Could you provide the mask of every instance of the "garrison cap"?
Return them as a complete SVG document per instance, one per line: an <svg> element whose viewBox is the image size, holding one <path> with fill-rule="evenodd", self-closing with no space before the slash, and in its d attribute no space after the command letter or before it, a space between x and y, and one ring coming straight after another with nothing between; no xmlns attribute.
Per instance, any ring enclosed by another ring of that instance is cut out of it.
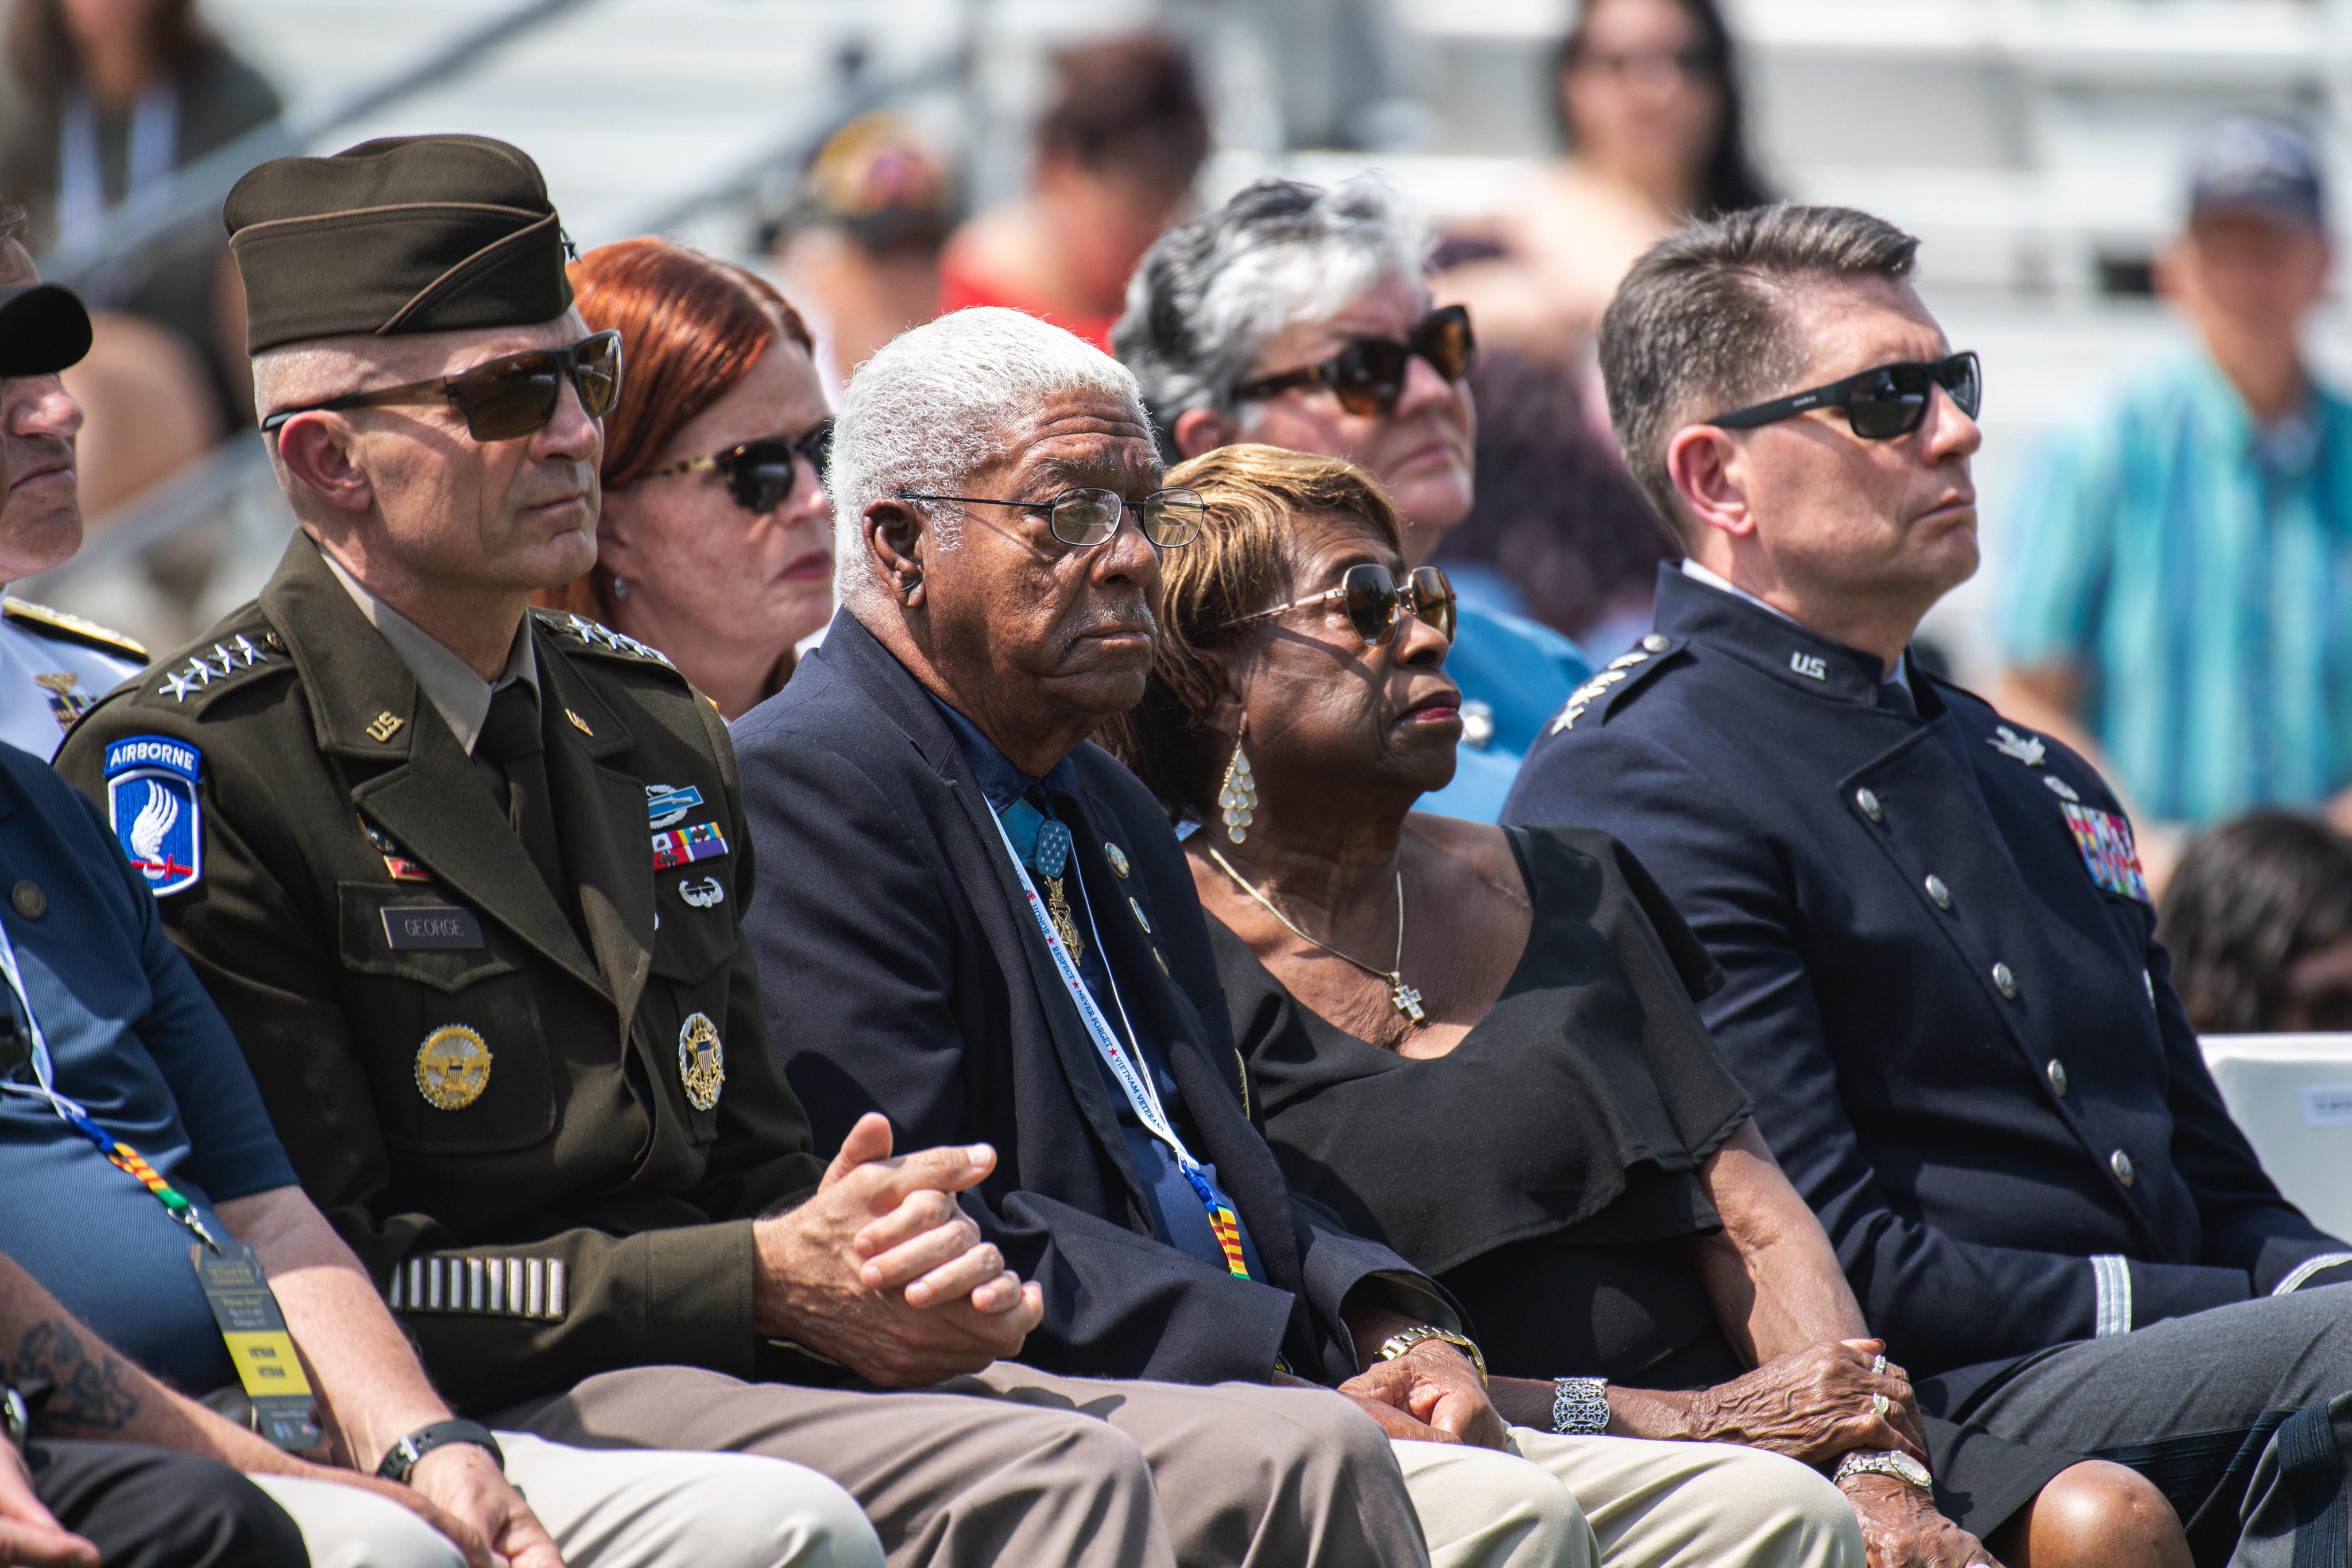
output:
<svg viewBox="0 0 2352 1568"><path fill-rule="evenodd" d="M80 361L92 343L91 323L82 303L71 290L57 284L39 283L0 287L0 377L45 374L60 371Z"/></svg>
<svg viewBox="0 0 2352 1568"><path fill-rule="evenodd" d="M463 134L374 139L327 157L287 157L262 163L238 181L224 206L229 241L247 293L247 351L256 354L288 343L348 334L387 335L539 324L562 314L573 298L565 270L567 241L536 163L520 149L497 140Z"/></svg>

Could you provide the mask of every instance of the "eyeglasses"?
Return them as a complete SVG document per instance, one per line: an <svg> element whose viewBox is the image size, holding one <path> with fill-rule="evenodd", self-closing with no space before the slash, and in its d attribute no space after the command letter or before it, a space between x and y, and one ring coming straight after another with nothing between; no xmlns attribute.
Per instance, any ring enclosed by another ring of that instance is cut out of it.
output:
<svg viewBox="0 0 2352 1568"><path fill-rule="evenodd" d="M500 358L454 375L349 394L317 404L274 412L260 422L263 433L275 432L298 414L374 406L427 405L445 402L464 416L471 438L483 442L517 439L543 429L554 417L566 379L575 387L586 414L600 419L615 406L622 380L623 357L620 332L604 330L562 350L530 351Z"/></svg>
<svg viewBox="0 0 2352 1568"><path fill-rule="evenodd" d="M1843 408L1852 433L1864 440L1887 440L1911 433L1923 423L1935 386L1942 386L1960 410L1973 420L1981 404L1981 373L1978 354L1966 350L1937 363L1901 362L1873 368L1828 384L1717 416L1704 423L1726 428L1753 428L1819 408Z"/></svg>
<svg viewBox="0 0 2352 1568"><path fill-rule="evenodd" d="M1201 533L1205 509L1202 497L1192 490L1173 488L1157 490L1138 502L1128 502L1115 491L1100 488L1073 488L1041 503L901 492L898 499L1003 507L1046 515L1053 537L1066 545L1083 549L1099 545L1113 538L1126 511L1134 511L1145 538L1158 549L1180 548L1192 542Z"/></svg>
<svg viewBox="0 0 2352 1568"><path fill-rule="evenodd" d="M713 470L721 476L735 503L756 517L778 510L793 494L798 470L797 458L805 457L820 481L828 459L835 423L828 417L799 438L770 437L745 442L719 454L679 462L639 476L641 479Z"/></svg>
<svg viewBox="0 0 2352 1568"><path fill-rule="evenodd" d="M1340 600L1351 627L1367 646L1384 647L1393 640L1402 613L1410 612L1436 632L1450 645L1454 636L1456 599L1446 574L1435 566L1413 569L1407 585L1401 589L1389 567L1360 562L1346 569L1339 587L1224 622L1221 630Z"/></svg>
<svg viewBox="0 0 2352 1568"><path fill-rule="evenodd" d="M1233 395L1239 401L1261 400L1297 386L1328 385L1344 410L1357 415L1392 415L1403 392L1411 358L1423 358L1447 383L1457 383L1471 371L1476 348L1466 307L1456 305L1435 308L1422 319L1406 341L1371 338L1353 339L1345 350L1320 363L1263 378L1238 387Z"/></svg>

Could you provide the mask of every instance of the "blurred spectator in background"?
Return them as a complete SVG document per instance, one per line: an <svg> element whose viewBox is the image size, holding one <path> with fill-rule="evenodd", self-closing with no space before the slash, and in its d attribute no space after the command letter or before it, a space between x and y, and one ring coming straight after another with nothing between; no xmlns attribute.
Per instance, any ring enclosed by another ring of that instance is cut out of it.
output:
<svg viewBox="0 0 2352 1568"><path fill-rule="evenodd" d="M1162 440L1184 458L1244 440L1345 459L1373 472L1402 517L1407 564L1425 562L1471 508L1476 419L1469 380L1475 343L1463 307L1433 308L1425 271L1432 238L1423 217L1377 178L1359 178L1330 191L1286 180L1262 180L1156 243L1137 271L1115 335L1116 353L1136 373ZM1449 816L1493 821L1526 748L1592 668L1577 646L1547 627L1514 615L1462 604L1444 667L1462 689L1465 743L1452 784L1428 797L1424 809Z"/></svg>
<svg viewBox="0 0 2352 1568"><path fill-rule="evenodd" d="M13 0L6 21L6 71L0 74L0 199L20 202L31 212L30 246L36 252L91 243L113 208L187 164L279 116L283 105L272 86L202 25L192 0ZM85 287L96 313L93 351L67 382L89 416L80 441L82 505L98 517L201 453L228 429L251 422L251 392L242 345L244 311L217 217L208 214L134 253L116 257Z"/></svg>
<svg viewBox="0 0 2352 1568"><path fill-rule="evenodd" d="M2197 345L2140 373L2100 426L2055 446L2017 502L2003 635L2002 711L2069 743L2114 779L2139 819L2141 850L2159 873L2182 832L2266 806L2310 808L2352 821L2352 404L2312 378L2299 350L2298 327L2321 298L2330 264L2318 163L2305 140L2274 123L2238 119L2210 129L2193 147L2187 230L2158 257L2157 282L2196 333Z"/></svg>
<svg viewBox="0 0 2352 1568"><path fill-rule="evenodd" d="M1503 212L1460 230L1454 249L1471 256L1441 276L1440 298L1471 304L1487 340L1556 357L1582 353L1616 285L1637 256L1685 220L1763 204L1772 198L1748 154L1734 44L1715 0L1586 0L1555 57L1555 109L1567 151L1534 188Z"/></svg>
<svg viewBox="0 0 2352 1568"><path fill-rule="evenodd" d="M933 319L940 309L940 255L948 235L953 204L950 177L939 158L900 117L878 111L854 118L823 143L806 172L799 203L778 225L768 247L784 288L797 303L814 340L817 370L829 392L836 392L855 368L897 334Z"/></svg>
<svg viewBox="0 0 2352 1568"><path fill-rule="evenodd" d="M2309 819L2284 813L2257 813L2207 832L2189 843L2164 896L2158 931L2172 956L2174 986L2200 1034L2352 1031L2352 841Z"/></svg>
<svg viewBox="0 0 2352 1568"><path fill-rule="evenodd" d="M1435 553L1465 602L1493 611L1528 616L1573 639L1596 664L1621 653L1650 629L1657 564L1677 551L1622 464L1612 440L1595 433L1579 372L1507 351L1483 356L1469 378L1480 414L1475 444L1476 495L1466 518L1445 537Z"/></svg>
<svg viewBox="0 0 2352 1568"><path fill-rule="evenodd" d="M940 308L946 312L979 305L1006 306L1043 317L1106 350L1132 272L1156 238L1192 205L1193 182L1210 149L1210 127L1189 60L1177 42L1143 33L1079 44L1055 56L1055 93L1040 123L1031 191L1024 198L975 215L951 236L943 263Z"/></svg>
<svg viewBox="0 0 2352 1568"><path fill-rule="evenodd" d="M536 596L538 603L587 616L662 651L729 721L782 687L794 667L794 643L822 628L832 615L832 508L821 477L832 425L803 319L770 284L745 270L666 240L646 237L597 247L569 267L577 307L591 329L622 332L625 371L618 403L605 418L597 564L582 579Z"/></svg>

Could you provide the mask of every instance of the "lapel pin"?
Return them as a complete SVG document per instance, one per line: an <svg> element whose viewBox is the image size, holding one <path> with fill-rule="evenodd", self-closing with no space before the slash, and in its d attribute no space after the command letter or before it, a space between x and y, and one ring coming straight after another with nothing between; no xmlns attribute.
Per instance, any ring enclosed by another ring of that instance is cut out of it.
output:
<svg viewBox="0 0 2352 1568"><path fill-rule="evenodd" d="M380 743L387 743L403 726L405 721L386 710L381 712L366 727L366 733L373 739Z"/></svg>
<svg viewBox="0 0 2352 1568"><path fill-rule="evenodd" d="M1129 858L1123 850L1115 842L1107 841L1104 846L1106 857L1116 876L1122 880L1128 879L1131 869Z"/></svg>
<svg viewBox="0 0 2352 1568"><path fill-rule="evenodd" d="M564 713L568 721L584 736L593 738L593 731L584 719L574 711L566 706Z"/></svg>
<svg viewBox="0 0 2352 1568"><path fill-rule="evenodd" d="M2031 768L2041 768L2045 752L2044 742L2038 737L2021 735L2007 725L1997 726L1997 737L1988 737L1986 743L2003 754Z"/></svg>

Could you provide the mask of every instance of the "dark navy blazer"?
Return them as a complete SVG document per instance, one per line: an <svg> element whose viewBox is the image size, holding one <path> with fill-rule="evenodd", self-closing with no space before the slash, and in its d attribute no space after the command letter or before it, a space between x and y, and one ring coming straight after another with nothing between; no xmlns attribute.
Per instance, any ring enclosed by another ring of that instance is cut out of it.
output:
<svg viewBox="0 0 2352 1568"><path fill-rule="evenodd" d="M2147 904L2098 885L2070 829L2064 805L2121 816L2116 800L2084 759L2054 742L2009 728L1990 705L1908 662L1918 714L1881 706L1879 661L1668 566L1661 571L1654 634L1611 687L1569 706L1531 752L1506 808L1506 822L1597 826L1631 845L1721 963L1728 983L1701 1006L1718 1045L1756 1101L1758 1127L1824 1224L1873 1327L1916 1375L2005 1360L2096 1331L2095 1255L2126 1258L2134 1325L2269 1292L2302 1259L2342 1249L2281 1197L2225 1111L2175 993Z"/></svg>
<svg viewBox="0 0 2352 1568"><path fill-rule="evenodd" d="M739 719L733 730L761 877L744 924L757 955L772 1037L824 1147L836 1146L859 1114L876 1109L889 1116L899 1150L986 1140L1001 1163L965 1205L1015 1271L1043 1285L1046 1314L1020 1359L1051 1372L1192 1382L1268 1379L1278 1353L1300 1374L1336 1383L1358 1370L1339 1303L1368 1275L1431 1293L1433 1317L1444 1322L1444 1296L1388 1249L1349 1234L1328 1210L1290 1192L1255 1120L1192 876L1164 814L1133 775L1092 744L1073 754L1075 789L1055 800L1128 1007L1145 1009L1187 1105L1199 1158L1213 1166L1260 1253L1268 1282L1246 1281L1159 1241L1091 1041L1033 923L992 812L947 722L894 656L845 612L782 692ZM1150 924L1111 917L1132 897ZM1118 845L1129 874L1118 877L1108 844Z"/></svg>

